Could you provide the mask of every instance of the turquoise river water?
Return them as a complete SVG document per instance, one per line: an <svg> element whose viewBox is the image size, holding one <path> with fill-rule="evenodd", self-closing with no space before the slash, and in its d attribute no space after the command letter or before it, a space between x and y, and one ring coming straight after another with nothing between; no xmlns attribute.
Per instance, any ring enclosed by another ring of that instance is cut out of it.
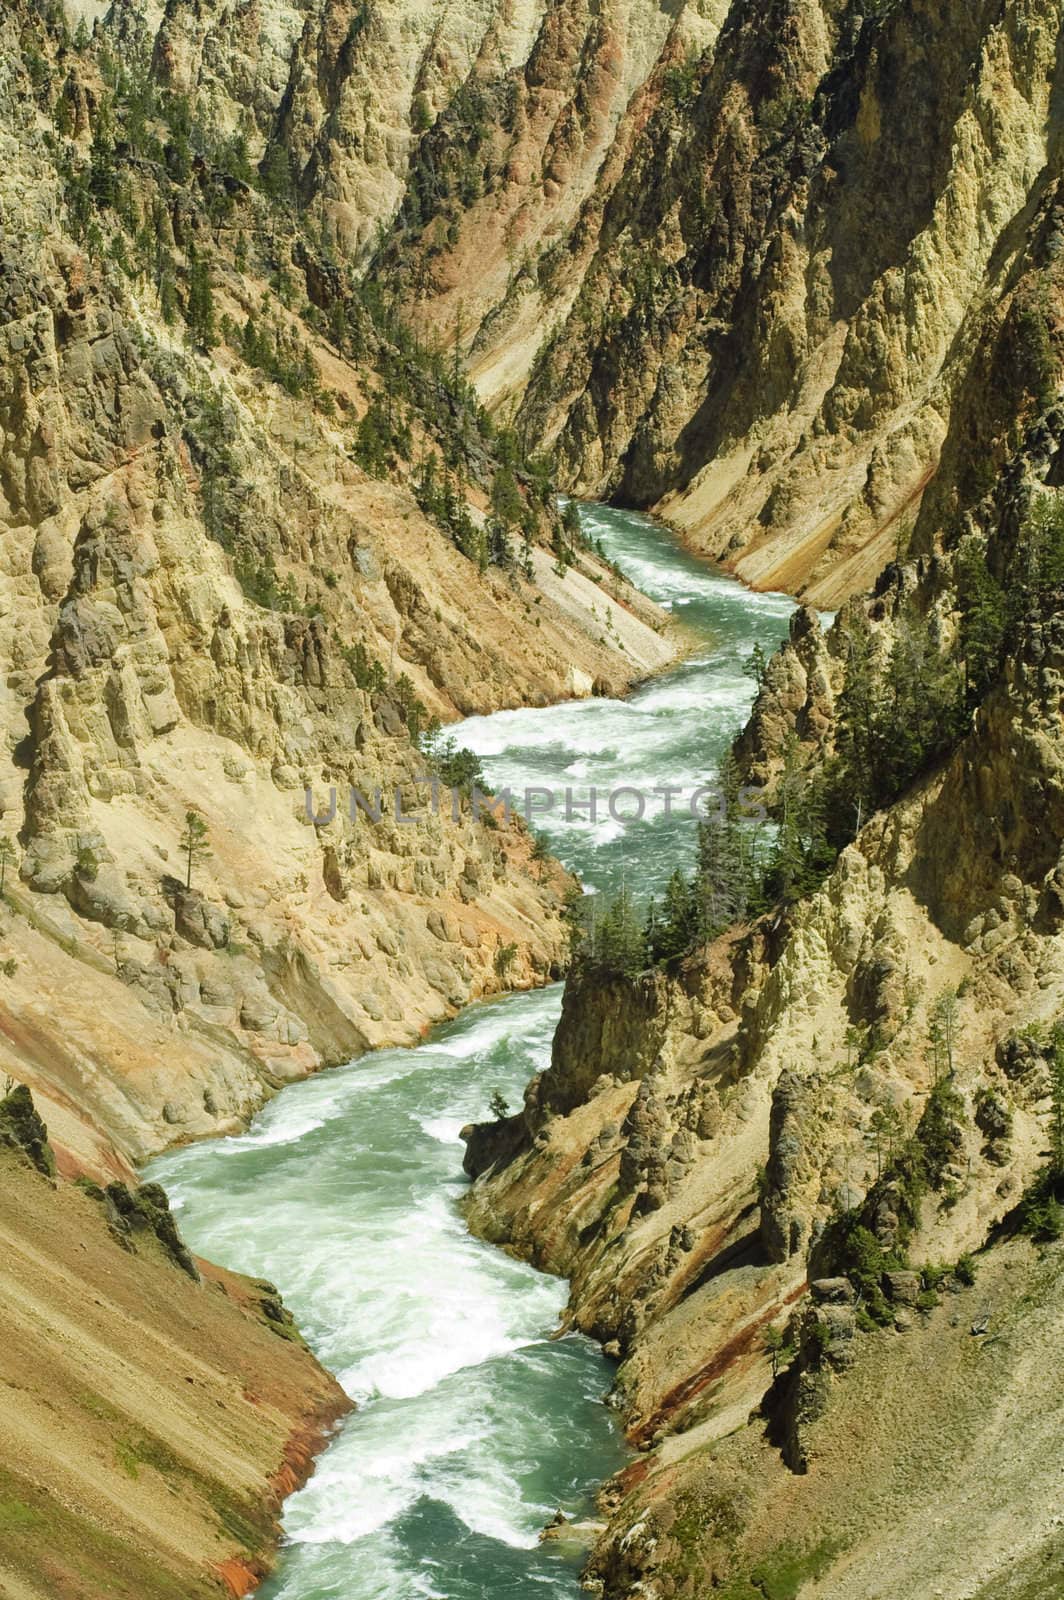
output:
<svg viewBox="0 0 1064 1600"><path fill-rule="evenodd" d="M551 1339L566 1299L566 1286L469 1237L457 1209L464 1186L459 1128L484 1115L495 1088L517 1105L527 1078L547 1065L562 992L558 986L470 1007L417 1048L378 1051L285 1090L254 1121L247 1134L185 1148L153 1163L149 1176L166 1184L188 1244L218 1263L277 1283L313 1349L358 1404L323 1455L313 1478L284 1508L286 1543L277 1572L259 1592L260 1600L569 1600L580 1594L578 1565L537 1536L556 1510L586 1515L596 1485L623 1461L623 1447L604 1403L612 1369L593 1343L577 1335ZM493 786L572 788L574 815L566 821L562 804L538 823L556 854L599 892L625 882L643 899L692 856L696 827L684 804L668 819L659 800L641 821L615 822L603 800L613 787L673 784L688 794L711 775L752 700L753 685L741 668L757 640L768 649L785 633L792 605L784 596L754 595L681 550L664 530L638 515L592 506L582 511L586 528L638 587L684 619L697 643L686 661L622 701L598 699L469 719L454 731L478 755ZM591 784L603 795L596 824L574 813Z"/></svg>

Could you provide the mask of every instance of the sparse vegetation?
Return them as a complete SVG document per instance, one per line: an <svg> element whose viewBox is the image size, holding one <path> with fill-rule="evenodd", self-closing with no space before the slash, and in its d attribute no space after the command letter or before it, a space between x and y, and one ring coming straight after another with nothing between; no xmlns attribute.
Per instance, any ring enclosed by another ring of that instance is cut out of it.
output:
<svg viewBox="0 0 1064 1600"><path fill-rule="evenodd" d="M498 1121L506 1119L510 1113L509 1102L499 1089L495 1089L490 1096L489 1109L493 1118Z"/></svg>
<svg viewBox="0 0 1064 1600"><path fill-rule="evenodd" d="M184 825L180 837L180 846L186 865L185 882L186 892L191 890L194 867L206 861L212 854L209 842L209 831L206 823L201 814L194 808L189 808L186 812Z"/></svg>
<svg viewBox="0 0 1064 1600"><path fill-rule="evenodd" d="M468 798L475 789L483 795L491 794L480 759L473 751L458 745L454 737L443 733L438 724L429 729L421 741L421 748L432 769L446 786L457 789Z"/></svg>
<svg viewBox="0 0 1064 1600"><path fill-rule="evenodd" d="M515 941L498 946L494 958L494 969L497 976L504 979L515 960L517 952L517 945Z"/></svg>
<svg viewBox="0 0 1064 1600"><path fill-rule="evenodd" d="M1045 1166L1025 1195L1019 1207L1019 1225L1035 1242L1048 1243L1064 1238L1064 1024L1057 1023L1050 1034L1051 1052L1048 1060L1050 1096L1049 1137L1049 1154Z"/></svg>
<svg viewBox="0 0 1064 1600"><path fill-rule="evenodd" d="M858 1326L867 1329L890 1324L895 1313L883 1290L884 1273L910 1268L909 1245L920 1221L921 1205L928 1192L942 1190L947 1166L956 1158L962 1135L963 1100L945 1077L933 1087L914 1133L905 1138L902 1123L893 1118L875 1125L873 1136L878 1145L879 1174L861 1205L832 1217L815 1249L811 1272L848 1276L858 1293ZM926 1267L923 1293L935 1294L935 1268ZM880 1237L881 1217L891 1217L890 1229ZM970 1256L966 1264L974 1272Z"/></svg>
<svg viewBox="0 0 1064 1600"><path fill-rule="evenodd" d="M75 870L78 876L87 882L95 881L98 875L100 863L97 853L91 846L83 845L78 849L75 866Z"/></svg>
<svg viewBox="0 0 1064 1600"><path fill-rule="evenodd" d="M770 1325L764 1332L764 1347L770 1358L773 1380L789 1365L796 1355L796 1346L788 1340L786 1330Z"/></svg>
<svg viewBox="0 0 1064 1600"><path fill-rule="evenodd" d="M48 1140L47 1128L37 1111L29 1088L22 1084L13 1084L8 1079L8 1085L0 1103L0 1144L21 1151L41 1174L49 1178L54 1178L56 1170L54 1154Z"/></svg>

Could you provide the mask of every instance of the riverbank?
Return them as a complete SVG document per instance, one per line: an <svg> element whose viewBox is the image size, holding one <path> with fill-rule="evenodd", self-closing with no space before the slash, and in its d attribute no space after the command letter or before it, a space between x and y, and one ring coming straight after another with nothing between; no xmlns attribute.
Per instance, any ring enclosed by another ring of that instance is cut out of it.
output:
<svg viewBox="0 0 1064 1600"><path fill-rule="evenodd" d="M309 1476L316 1456L350 1403L337 1382L311 1357L292 1327L274 1288L193 1260L176 1245L166 1205L154 1191L109 1193L47 1176L47 1146L35 1145L32 1159L14 1138L5 1103L0 1100L0 1314L4 1330L0 1367L0 1591L16 1600L84 1600L105 1594L117 1600L210 1600L249 1593L272 1567L282 1501Z"/></svg>
<svg viewBox="0 0 1064 1600"><path fill-rule="evenodd" d="M285 1085L371 1042L344 1020L340 975L325 970L325 954L341 928L343 866L316 891L274 854L270 868L292 892L279 938L271 934L270 878L251 865L271 835L265 819L303 802L234 769L214 784L210 738L183 749L184 779L210 788L212 858L185 896L171 889L182 933L160 954L143 919L145 897L130 893L101 849L81 888L88 927L60 896L39 897L9 873L3 912L11 959L3 1006L5 1047L34 1063L33 1088L50 1125L60 1176L55 1184L6 1157L2 1196L35 1220L32 1247L14 1222L5 1231L12 1266L0 1287L8 1327L39 1332L31 1383L19 1382L17 1408L0 1408L0 1429L8 1448L4 1580L66 1597L66 1575L91 1568L119 1593L247 1593L273 1566L281 1502L305 1483L336 1420L379 1387L398 1403L419 1388L417 1349L396 1352L363 1381L332 1351L319 1350L347 1392L304 1349L274 1282L294 1274L253 1267L243 1247L211 1252L256 1276L168 1255L135 1203L127 1214L84 1176L124 1180L152 1149L220 1133L227 1153L242 1145L247 1121ZM375 906L375 951L359 946L356 963L388 958L403 1011L361 996L363 1014L382 1040L414 1043L423 1033L410 957L417 954L445 1015L474 994L506 989L553 1014L557 990L542 991L565 947L559 913L568 880L519 827L478 828L464 806L462 817L415 828L414 851L387 819L366 840L369 870L360 914ZM471 1243L448 1202L449 1154L440 1168L427 1164L419 1203L434 1217L422 1269L458 1323L436 1341L435 1388L467 1366L466 1334L484 1361L523 1352L548 1408L561 1289L515 1267L499 1276L462 1257ZM602 1358L587 1341L569 1340L565 1356L572 1378L551 1450L563 1477L556 1497L532 1482L514 1524L507 1471L496 1487L483 1538L512 1545L519 1566L560 1497L576 1511L615 1449L600 1396L609 1381ZM674 630L638 596L598 617L606 642L641 677L676 649ZM379 1414L355 1474L391 1507L424 1462L388 1456L393 1421ZM365 1248L368 1276L382 1224L378 1171L371 1161L366 1201L351 1249ZM541 575L567 604L603 606L603 591L575 570ZM388 1316L362 1295L345 1309L351 1339L369 1344ZM425 1461L452 1459L440 1438L461 1439L469 1398L431 1426ZM419 881L382 872L390 847L413 866L435 842L437 873ZM430 912L421 946L395 937L409 922L411 897ZM76 1437L98 1480L90 1493L61 1443ZM498 1081L515 1095L533 1065L508 1062ZM107 1074L87 1070L87 1054L107 1031ZM544 1571L572 1573L571 1551L544 1553ZM404 1213L386 1259L397 1262L412 1233ZM449 847L458 881L450 898L437 870ZM227 1188L225 1214L243 1236L247 1215ZM37 1504L44 1490L71 1513L59 1523ZM429 1043L411 1055L415 1080L437 1056ZM116 920L108 951L91 936L103 918ZM455 1122L484 1110L479 1085ZM466 1552L471 1584L483 1569L483 1550ZM299 829L315 858L322 846L303 818ZM288 1117L291 1089L263 1114ZM137 843L167 853L149 824ZM45 1012L64 1016L64 1039L52 1035ZM587 560L614 588L627 589L592 556ZM322 1324L311 1310L301 1319L314 1339ZM259 821L251 837L240 819L250 809ZM233 1047L235 1031L253 1042L248 1054ZM193 1433L210 1459L190 1459ZM329 1097L335 1073L313 1080ZM485 1343L473 1310L492 1322ZM385 1154L404 1146L397 1132Z"/></svg>
<svg viewBox="0 0 1064 1600"><path fill-rule="evenodd" d="M1059 1464L1048 1421L1061 1407L1061 1379L1031 1354L1064 1318L1058 1214L1043 1218L1041 1196L1054 1194L1053 1084L1064 995L1057 851L1063 754L1057 690L1064 643L1056 616L1032 617L998 681L954 746L870 815L817 888L661 965L633 974L595 964L568 984L548 1070L532 1085L521 1117L476 1131L469 1223L482 1236L570 1282L570 1325L594 1335L619 1360L615 1404L637 1458L606 1486L599 1504L609 1523L591 1556L586 1583L605 1600L701 1600L709 1584L730 1597L781 1594L812 1600L874 1600L886 1591L1039 1600L1059 1570ZM772 664L753 761L776 757L791 730L813 737L804 713L817 690L828 738L833 684L806 612L795 649ZM882 660L896 660L914 617L890 591L868 604ZM898 573L896 591L911 593L921 568Z"/></svg>
<svg viewBox="0 0 1064 1600"><path fill-rule="evenodd" d="M578 1557L537 1536L559 1507L576 1520L587 1513L594 1488L621 1458L608 1411L600 1404L613 1372L593 1344L579 1336L551 1337L567 1296L563 1282L542 1276L471 1238L461 1219L461 1126L484 1117L494 1094L517 1105L527 1080L547 1065L561 994L557 987L475 1007L412 1051L385 1051L286 1090L242 1137L175 1152L151 1168L169 1188L183 1229L199 1250L278 1281L314 1348L360 1405L306 1489L285 1511L291 1545L267 1596L313 1600L340 1585L353 1600L384 1578L399 1595L418 1583L453 1600L483 1600L485 1573L503 1574L515 1595L577 1595ZM469 719L453 731L481 756L492 784L563 789L585 779L654 782L707 773L736 730L754 689L742 668L755 640L768 647L785 632L790 602L755 596L676 549L665 531L628 514L585 508L592 531L638 582L657 570L664 600L703 641L678 668L645 684L625 702L603 698ZM563 803L539 822L552 850L601 890L632 873L646 889L693 843L694 823L649 817L642 827L566 818Z"/></svg>

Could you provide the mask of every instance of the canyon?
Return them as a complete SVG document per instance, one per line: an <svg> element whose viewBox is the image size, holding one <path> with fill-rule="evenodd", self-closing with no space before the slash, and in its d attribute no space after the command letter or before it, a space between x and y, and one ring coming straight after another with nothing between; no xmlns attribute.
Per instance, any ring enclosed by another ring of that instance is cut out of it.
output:
<svg viewBox="0 0 1064 1600"><path fill-rule="evenodd" d="M549 1066L538 1062L521 1111L492 1124L470 1103L468 1221L476 1234L571 1282L567 1324L620 1362L613 1402L637 1457L607 1486L585 1581L604 1595L872 1596L888 1590L1038 1600L1060 1575L1050 1419L1061 1403L1049 1350L1062 1319L1054 1243L1023 1225L1052 1168L1053 1032L1061 1012L1060 518L1062 407L1061 14L1049 0L720 3L282 0L14 4L0 21L0 651L0 1070L6 1080L4 1304L24 1346L46 1325L30 1430L15 1356L0 1428L18 1480L0 1503L0 1573L18 1595L245 1592L268 1568L278 1506L348 1402L299 1341L275 1287L193 1262L140 1165L209 1135L235 1138L283 1087L388 1046L408 1047L471 1002L560 980L570 964L574 881L549 851L593 882L593 847L555 829L477 820L449 722L494 779L496 712L611 726L618 698L668 668L685 685L695 777L733 757L786 831L798 791L820 796L816 870L680 952L632 971L572 962ZM568 512L557 492L654 512L686 545L751 586L750 607L799 600L788 628L735 636L764 650L721 724L701 700L700 640L683 613L702 579L683 564L662 588L600 511ZM212 1479L188 1471L187 1445L214 1407L233 1423L211 1431ZM352 788L389 797L380 821L316 809ZM660 896L676 859L662 836L641 884ZM457 781L456 816L426 814L427 781ZM74 1434L41 1465L52 1405ZM148 1553L138 1545L170 1498L180 1506ZM111 1342L108 1382L87 1379L84 1361ZM92 1492L74 1449L104 1472ZM157 1429L145 1397L168 1391Z"/></svg>

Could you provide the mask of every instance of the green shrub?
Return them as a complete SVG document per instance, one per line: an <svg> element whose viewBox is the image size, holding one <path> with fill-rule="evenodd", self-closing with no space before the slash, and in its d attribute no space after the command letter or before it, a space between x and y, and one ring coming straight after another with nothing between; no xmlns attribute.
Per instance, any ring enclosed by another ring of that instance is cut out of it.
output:
<svg viewBox="0 0 1064 1600"><path fill-rule="evenodd" d="M977 1263L973 1255L965 1253L958 1260L954 1269L954 1275L959 1282L967 1287L974 1284L977 1272Z"/></svg>
<svg viewBox="0 0 1064 1600"><path fill-rule="evenodd" d="M1037 1243L1054 1242L1064 1236L1064 1205L1061 1201L1060 1181L1051 1171L1046 1171L1035 1181L1022 1200L1019 1209L1019 1219L1021 1230Z"/></svg>

